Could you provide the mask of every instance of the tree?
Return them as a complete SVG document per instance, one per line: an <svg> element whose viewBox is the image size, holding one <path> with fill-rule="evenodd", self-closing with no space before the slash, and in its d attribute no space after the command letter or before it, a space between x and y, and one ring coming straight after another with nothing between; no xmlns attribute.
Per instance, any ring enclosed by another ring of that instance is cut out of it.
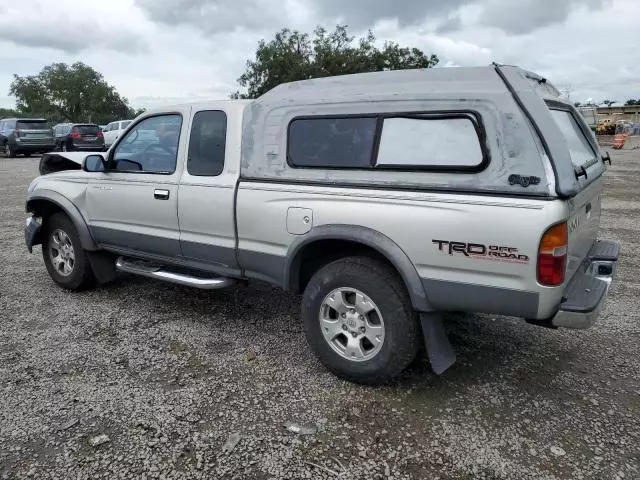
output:
<svg viewBox="0 0 640 480"><path fill-rule="evenodd" d="M312 39L308 34L286 28L279 31L271 41L260 40L254 60L247 60L245 72L236 80L246 92L237 91L230 96L234 98L255 98L282 83L300 80L346 74L391 70L434 67L440 59L435 55L426 56L419 48L400 47L396 42L386 42L381 49L375 46L375 37L371 31L354 45L354 38L348 35L346 25L338 25L331 34L321 27L316 27Z"/></svg>
<svg viewBox="0 0 640 480"><path fill-rule="evenodd" d="M574 102L574 107L578 108L582 106L581 102Z"/></svg>
<svg viewBox="0 0 640 480"><path fill-rule="evenodd" d="M625 102L626 107L627 106L629 106L640 105L640 99L636 100L634 99L630 99Z"/></svg>
<svg viewBox="0 0 640 480"><path fill-rule="evenodd" d="M614 103L618 103L617 101L613 100L605 100L601 103L603 104L610 108Z"/></svg>
<svg viewBox="0 0 640 480"><path fill-rule="evenodd" d="M9 93L16 97L16 108L21 113L38 114L54 121L107 123L116 119L132 117L135 113L129 106L127 99L120 96L114 88L107 83L102 75L91 67L80 62L71 65L56 63L46 66L36 75L22 77L15 74Z"/></svg>
<svg viewBox="0 0 640 480"><path fill-rule="evenodd" d="M15 117L19 115L19 112L13 109L1 108L0 109L0 118Z"/></svg>

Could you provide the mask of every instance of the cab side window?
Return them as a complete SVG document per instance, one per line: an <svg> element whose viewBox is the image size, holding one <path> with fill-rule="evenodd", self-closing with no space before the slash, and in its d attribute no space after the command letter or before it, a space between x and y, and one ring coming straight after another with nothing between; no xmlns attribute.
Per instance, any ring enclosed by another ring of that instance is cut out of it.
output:
<svg viewBox="0 0 640 480"><path fill-rule="evenodd" d="M136 124L122 139L118 144L109 163L109 170L116 171L141 173L170 174L174 172L176 168L178 148L182 123L182 116L178 114L168 114L149 117Z"/></svg>
<svg viewBox="0 0 640 480"><path fill-rule="evenodd" d="M224 168L225 156L226 132L227 121L226 114L222 111L199 111L194 116L190 134L187 164L187 170L190 175L197 176L216 176L221 174Z"/></svg>

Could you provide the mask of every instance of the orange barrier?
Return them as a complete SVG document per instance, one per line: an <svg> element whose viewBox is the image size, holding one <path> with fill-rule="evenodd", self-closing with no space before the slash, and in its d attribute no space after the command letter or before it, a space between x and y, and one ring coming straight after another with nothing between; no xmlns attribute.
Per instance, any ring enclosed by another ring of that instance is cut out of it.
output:
<svg viewBox="0 0 640 480"><path fill-rule="evenodd" d="M621 149L623 148L626 141L629 137L631 135L624 133L622 134L616 134L613 141L612 148L615 149Z"/></svg>

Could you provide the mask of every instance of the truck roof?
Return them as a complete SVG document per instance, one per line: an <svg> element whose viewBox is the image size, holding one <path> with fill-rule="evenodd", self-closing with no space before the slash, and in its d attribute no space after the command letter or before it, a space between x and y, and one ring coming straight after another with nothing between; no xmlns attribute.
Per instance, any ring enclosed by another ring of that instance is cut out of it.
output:
<svg viewBox="0 0 640 480"><path fill-rule="evenodd" d="M483 93L505 92L505 85L496 72L495 65L484 67L455 67L386 71L327 77L293 82L280 85L261 96L259 100L265 100L271 102L281 100L300 100L315 98L319 101L334 100L341 98L360 100L367 96L390 95L400 94L405 98L412 93L421 94L437 92L447 96L458 94L464 99L464 92ZM517 67L506 67L515 70L531 82L548 83L542 77Z"/></svg>
<svg viewBox="0 0 640 480"><path fill-rule="evenodd" d="M236 99L224 99L220 100L214 100L194 102L188 102L177 104L171 104L146 110L144 115L167 112L173 109L178 108L191 107L196 110L212 110L219 109L223 105L233 106L232 105L244 106L252 102L252 100Z"/></svg>

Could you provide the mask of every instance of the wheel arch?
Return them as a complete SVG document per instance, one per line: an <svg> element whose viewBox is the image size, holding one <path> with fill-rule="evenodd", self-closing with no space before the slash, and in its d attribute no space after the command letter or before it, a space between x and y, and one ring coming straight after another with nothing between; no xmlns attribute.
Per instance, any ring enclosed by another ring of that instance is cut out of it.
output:
<svg viewBox="0 0 640 480"><path fill-rule="evenodd" d="M68 199L55 191L40 191L35 195L30 197L26 203L26 211L44 219L56 212L63 212L68 216L74 225L78 233L83 249L90 251L96 251L100 249L92 237L83 216L74 204ZM41 237L33 245L42 243Z"/></svg>
<svg viewBox="0 0 640 480"><path fill-rule="evenodd" d="M371 256L377 256L395 269L401 277L409 295L414 309L421 311L433 311L419 276L413 264L405 252L392 240L382 233L368 227L348 225L325 225L314 228L309 232L292 243L288 250L286 259L283 283L286 290L300 293L310 278L309 273L304 271L305 261L311 258L315 260L311 275L324 265L336 259L353 254L360 246L360 251ZM345 247L345 251L336 252L336 248Z"/></svg>

